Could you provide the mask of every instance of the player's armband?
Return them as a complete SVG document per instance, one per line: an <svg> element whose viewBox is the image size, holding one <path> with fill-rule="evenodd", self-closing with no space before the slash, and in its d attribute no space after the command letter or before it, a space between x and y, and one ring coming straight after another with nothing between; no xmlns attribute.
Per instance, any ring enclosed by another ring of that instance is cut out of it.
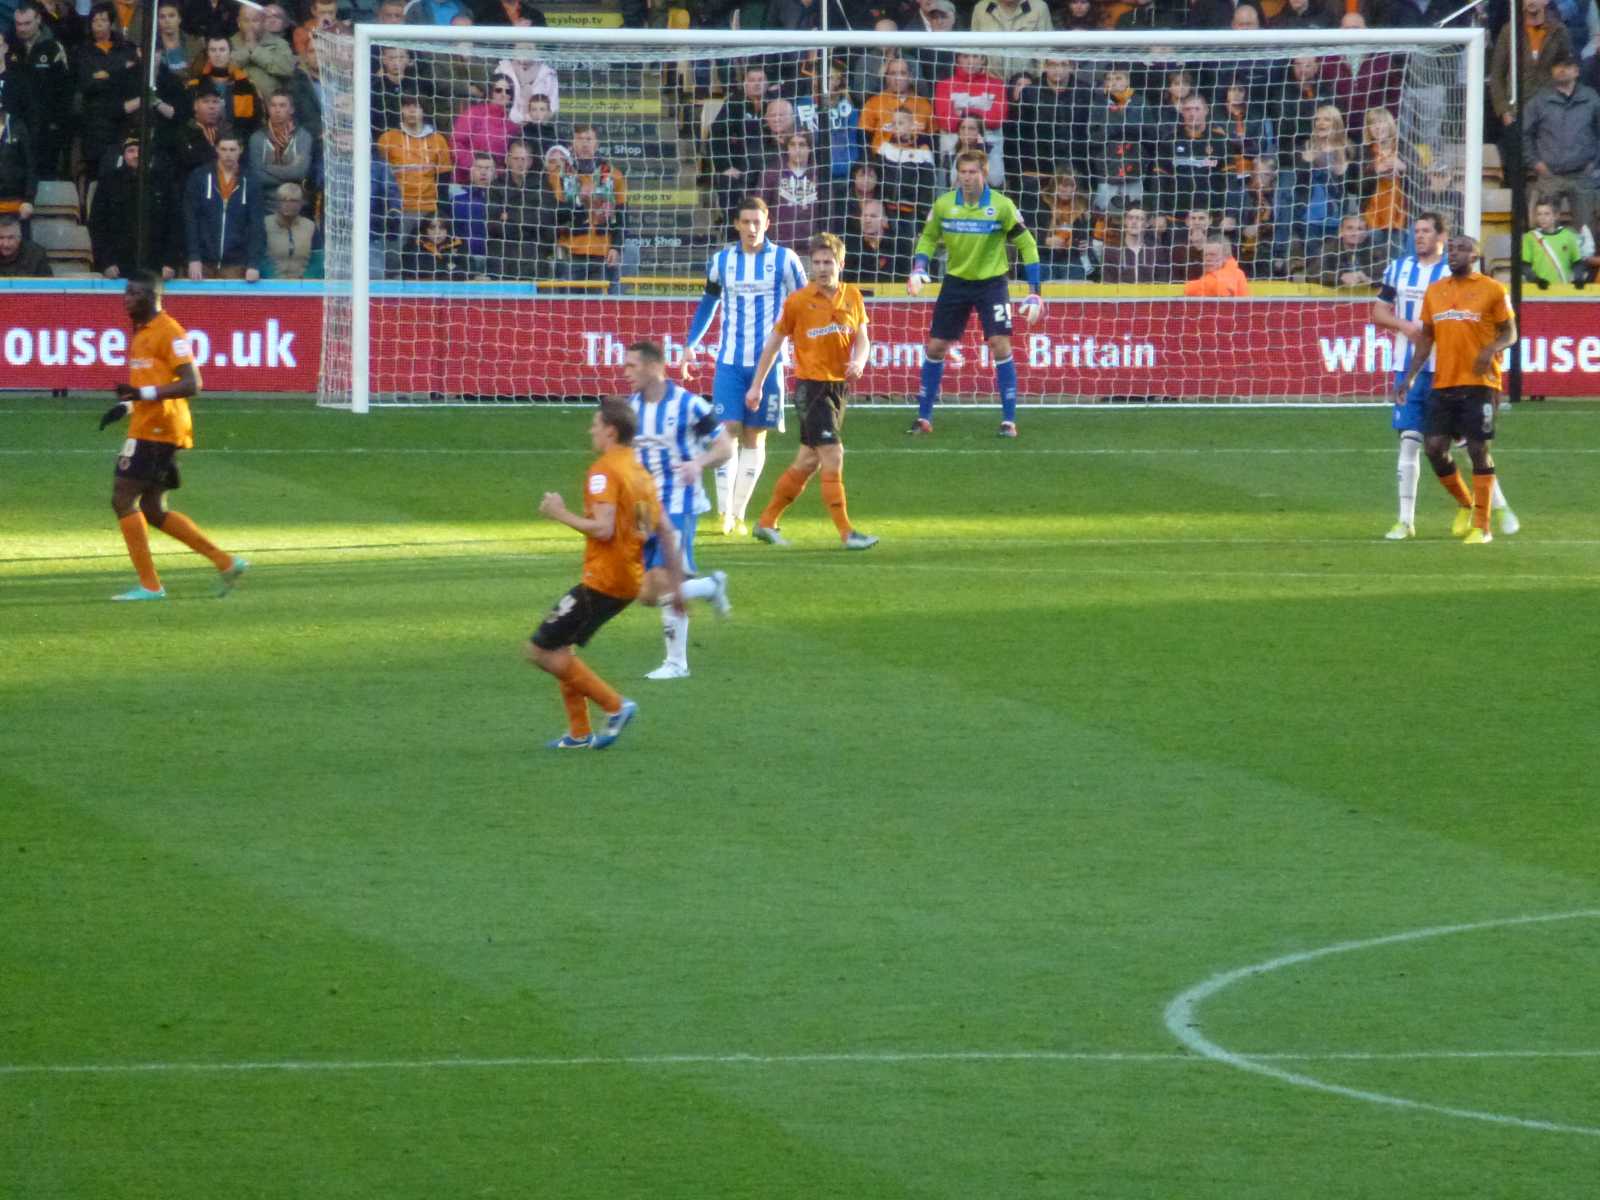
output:
<svg viewBox="0 0 1600 1200"><path fill-rule="evenodd" d="M1377 299L1382 302L1387 303L1392 305L1397 298L1397 291L1392 285L1385 283L1379 286L1377 294Z"/></svg>
<svg viewBox="0 0 1600 1200"><path fill-rule="evenodd" d="M719 427L714 411L707 413L692 425L693 432L702 439L709 438L715 434Z"/></svg>

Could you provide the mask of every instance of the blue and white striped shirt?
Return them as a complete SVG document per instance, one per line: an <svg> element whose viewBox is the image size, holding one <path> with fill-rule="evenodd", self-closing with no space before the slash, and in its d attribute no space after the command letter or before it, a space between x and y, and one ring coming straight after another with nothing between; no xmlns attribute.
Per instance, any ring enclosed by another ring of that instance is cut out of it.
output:
<svg viewBox="0 0 1600 1200"><path fill-rule="evenodd" d="M1437 261L1430 264L1419 262L1415 255L1408 255L1392 261L1386 269L1379 291L1379 299L1391 304L1399 318L1414 322L1420 320L1424 295L1430 285L1444 278L1448 270L1445 256L1441 253ZM1409 367L1414 349L1412 342L1402 333L1394 331L1392 367L1397 374L1403 374ZM1431 353L1427 368L1433 370L1434 357Z"/></svg>
<svg viewBox="0 0 1600 1200"><path fill-rule="evenodd" d="M695 515L708 511L709 504L699 478L690 486L682 485L675 476L676 468L703 451L716 436L718 427L711 402L668 380L660 402L647 401L642 393L636 391L629 399L637 424L633 445L637 460L653 475L665 513L671 515Z"/></svg>
<svg viewBox="0 0 1600 1200"><path fill-rule="evenodd" d="M754 368L787 296L807 286L808 278L799 254L766 240L756 252L747 254L739 243L733 243L714 254L707 263L707 293L719 299L722 309L721 336L716 362Z"/></svg>

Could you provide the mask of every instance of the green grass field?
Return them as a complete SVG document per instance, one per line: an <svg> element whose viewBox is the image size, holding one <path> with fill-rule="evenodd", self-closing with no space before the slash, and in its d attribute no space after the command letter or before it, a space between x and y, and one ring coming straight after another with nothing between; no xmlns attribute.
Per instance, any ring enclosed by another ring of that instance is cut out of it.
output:
<svg viewBox="0 0 1600 1200"><path fill-rule="evenodd" d="M100 402L6 399L0 410L0 689L0 1196L22 1198L898 1197L989 1198L1592 1197L1600 1185L1600 806L1596 806L1600 405L1524 405L1503 421L1499 466L1524 531L1469 549L1448 537L1449 500L1425 474L1417 541L1390 545L1394 463L1386 411L1095 411L1027 414L1020 443L997 443L991 411L946 414L932 443L908 444L904 412L854 412L847 428L851 513L884 543L866 555L840 552L814 486L785 523L791 550L702 536L700 561L732 576L733 619L694 615L691 680L644 683L661 652L657 615L632 609L603 630L585 657L641 704L641 717L606 755L544 752L564 722L554 685L522 662L519 644L576 576L581 539L533 514L546 488L577 498L588 414L577 411L389 411L364 418L263 401L202 400L177 506L256 567L233 598L214 600L207 564L154 533L169 602L109 605L133 580L107 503L117 435L94 432ZM762 498L794 443L777 438Z"/></svg>

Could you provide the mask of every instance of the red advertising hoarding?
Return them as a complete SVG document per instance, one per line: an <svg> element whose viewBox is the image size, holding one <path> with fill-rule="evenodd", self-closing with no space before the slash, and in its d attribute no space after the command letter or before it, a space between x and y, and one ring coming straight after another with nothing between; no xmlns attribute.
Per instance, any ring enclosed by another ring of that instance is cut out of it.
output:
<svg viewBox="0 0 1600 1200"><path fill-rule="evenodd" d="M1013 344L1024 394L1075 397L1154 394L1181 397L1381 397L1389 367L1390 341L1369 323L1367 301L1273 299L1230 301L1141 298L1096 301L1052 300L1037 326L1018 325ZM621 389L620 365L626 343L644 336L663 340L675 361L694 307L686 300L437 297L409 296L373 300L372 392L535 395L606 394ZM167 307L191 331L209 390L261 393L316 391L321 359L321 296L240 290L232 294L170 294ZM0 388L99 390L124 377L128 327L117 292L0 291ZM1600 308L1590 302L1532 300L1523 307L1526 394L1600 396ZM858 392L896 396L914 394L930 303L878 300L869 302L874 344L871 364ZM992 369L975 325L946 367L946 392L989 394Z"/></svg>

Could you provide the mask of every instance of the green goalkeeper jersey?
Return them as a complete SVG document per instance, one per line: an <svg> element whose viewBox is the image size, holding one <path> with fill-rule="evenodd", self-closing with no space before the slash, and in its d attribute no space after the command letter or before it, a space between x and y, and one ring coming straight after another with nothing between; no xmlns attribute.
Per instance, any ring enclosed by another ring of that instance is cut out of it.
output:
<svg viewBox="0 0 1600 1200"><path fill-rule="evenodd" d="M986 186L978 202L971 205L963 203L959 189L942 194L935 201L915 249L917 255L931 260L942 239L947 251L946 275L968 280L981 280L1007 275L1009 268L1006 241L1015 241L1023 264L1038 264L1039 256L1036 240L1023 221L1013 201Z"/></svg>

